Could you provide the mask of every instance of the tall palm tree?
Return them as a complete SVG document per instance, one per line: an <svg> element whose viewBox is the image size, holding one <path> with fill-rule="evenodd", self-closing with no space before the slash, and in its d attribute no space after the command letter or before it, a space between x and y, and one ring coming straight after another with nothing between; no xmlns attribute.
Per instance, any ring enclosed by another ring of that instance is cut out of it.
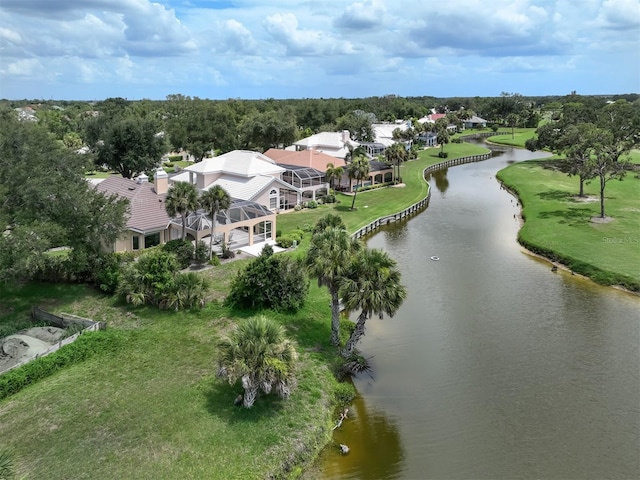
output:
<svg viewBox="0 0 640 480"><path fill-rule="evenodd" d="M386 159L388 163L397 167L397 171L396 180L400 180L400 166L402 162L406 160L407 156L407 150L404 144L400 143L395 143L387 148L384 153Z"/></svg>
<svg viewBox="0 0 640 480"><path fill-rule="evenodd" d="M369 172L369 161L367 157L363 155L359 155L352 160L348 167L348 172L349 178L358 182L354 194L351 207L351 210L354 210L354 208L357 192L362 183L364 179L368 178Z"/></svg>
<svg viewBox="0 0 640 480"><path fill-rule="evenodd" d="M229 209L231 202L231 198L228 192L224 188L219 185L215 185L208 190L204 191L200 197L199 202L202 208L206 210L210 216L211 220L211 230L209 250L209 258L212 259L214 233L216 226L216 215L220 212Z"/></svg>
<svg viewBox="0 0 640 480"><path fill-rule="evenodd" d="M362 249L354 257L340 283L339 293L347 311L361 310L356 325L342 351L343 357L348 358L353 354L356 344L364 334L366 320L376 313L381 319L385 313L392 317L400 307L407 295L405 287L400 283L401 275L395 261L384 251L377 249Z"/></svg>
<svg viewBox="0 0 640 480"><path fill-rule="evenodd" d="M344 172L344 168L341 166L335 167L333 163L327 163L327 169L325 173L325 177L329 182L331 190L333 187L333 181L337 179L339 182Z"/></svg>
<svg viewBox="0 0 640 480"><path fill-rule="evenodd" d="M189 214L197 209L198 205L198 192L194 184L186 182L176 182L168 189L165 201L165 208L168 215L172 217L180 214L182 221L182 239L186 239L186 219Z"/></svg>
<svg viewBox="0 0 640 480"><path fill-rule="evenodd" d="M331 308L332 316L330 341L332 345L339 345L340 313L339 285L342 277L345 272L354 253L361 249L361 243L350 236L344 227L338 226L329 226L312 236L310 247L307 254L306 262L310 275L317 278L319 286L327 286L331 297Z"/></svg>
<svg viewBox="0 0 640 480"><path fill-rule="evenodd" d="M441 145L441 154L443 153L445 144L449 143L450 139L448 128L448 123L446 119L442 118L436 121L435 125L436 139L437 143Z"/></svg>
<svg viewBox="0 0 640 480"><path fill-rule="evenodd" d="M231 385L240 379L244 390L243 404L244 408L252 408L260 389L267 395L273 390L282 398L288 398L294 377L297 354L292 342L286 338L284 328L270 319L261 315L249 319L240 324L230 335L219 343L218 360L219 369L218 375L227 379Z"/></svg>
<svg viewBox="0 0 640 480"><path fill-rule="evenodd" d="M336 227L346 230L346 226L341 216L337 214L331 213L327 213L317 221L313 229L312 234L320 233L326 229Z"/></svg>

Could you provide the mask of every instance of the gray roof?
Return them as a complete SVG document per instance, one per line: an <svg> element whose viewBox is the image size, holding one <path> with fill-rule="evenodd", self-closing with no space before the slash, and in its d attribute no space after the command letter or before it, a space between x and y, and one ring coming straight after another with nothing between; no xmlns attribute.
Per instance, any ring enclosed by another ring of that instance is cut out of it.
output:
<svg viewBox="0 0 640 480"><path fill-rule="evenodd" d="M134 180L112 176L99 183L95 188L99 191L108 194L116 194L122 198L126 198L129 202L129 217L126 225L128 229L138 231L142 233L153 232L166 229L171 219L167 213L165 207L165 202L166 194L160 195L156 194L155 189L153 184L148 182L142 183L138 183Z"/></svg>

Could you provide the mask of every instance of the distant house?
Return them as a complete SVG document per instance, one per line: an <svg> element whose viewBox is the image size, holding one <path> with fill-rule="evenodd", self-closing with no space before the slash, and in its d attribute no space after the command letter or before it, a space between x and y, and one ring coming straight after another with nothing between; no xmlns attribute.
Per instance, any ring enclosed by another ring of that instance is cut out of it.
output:
<svg viewBox="0 0 640 480"><path fill-rule="evenodd" d="M481 118L475 115L472 116L472 117L463 121L464 129L482 128L486 128L487 124L487 120Z"/></svg>
<svg viewBox="0 0 640 480"><path fill-rule="evenodd" d="M330 163L335 167L345 167L345 163L344 159L333 157L317 150L305 150L293 151L289 150L272 148L263 153L265 156L273 160L280 166L286 169L281 178L288 183L300 189L304 198L310 198L315 200L318 195L326 194L328 188L328 183L325 174Z"/></svg>
<svg viewBox="0 0 640 480"><path fill-rule="evenodd" d="M292 145L293 149L297 151L304 150L312 150L319 151L336 158L346 159L351 150L359 146L359 143L351 139L349 131L346 130L341 132L322 132L300 140L296 142Z"/></svg>

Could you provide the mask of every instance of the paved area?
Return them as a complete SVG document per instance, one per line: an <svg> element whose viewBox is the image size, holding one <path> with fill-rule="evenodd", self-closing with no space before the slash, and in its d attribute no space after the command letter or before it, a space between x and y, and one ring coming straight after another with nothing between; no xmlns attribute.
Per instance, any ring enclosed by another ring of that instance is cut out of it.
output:
<svg viewBox="0 0 640 480"><path fill-rule="evenodd" d="M285 251L285 249L277 246L275 240L269 240L265 242L255 243L254 245L241 247L238 249L243 252L256 257L259 256L264 246L268 243L273 247L274 253Z"/></svg>

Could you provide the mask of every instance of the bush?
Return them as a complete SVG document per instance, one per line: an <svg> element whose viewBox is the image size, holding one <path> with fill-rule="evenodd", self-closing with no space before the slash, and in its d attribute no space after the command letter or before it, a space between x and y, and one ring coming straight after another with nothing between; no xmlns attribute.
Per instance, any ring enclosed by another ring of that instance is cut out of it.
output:
<svg viewBox="0 0 640 480"><path fill-rule="evenodd" d="M139 257L137 262L131 264L122 270L117 291L126 301L136 306L144 304L159 305L167 292L171 291L172 285L179 266L175 255L161 250L155 250L150 252L146 252Z"/></svg>
<svg viewBox="0 0 640 480"><path fill-rule="evenodd" d="M301 261L293 259L287 256L277 255L262 255L250 263L232 280L231 291L226 301L229 305L235 305L247 308L269 308L275 310L282 310L295 311L302 307L308 292L309 280Z"/></svg>
<svg viewBox="0 0 640 480"><path fill-rule="evenodd" d="M284 248L290 248L293 244L294 240L291 236L287 235L283 235L285 236L277 237L276 239L276 243L279 247Z"/></svg>
<svg viewBox="0 0 640 480"><path fill-rule="evenodd" d="M322 199L323 203L327 204L336 202L336 196L333 194L328 194L322 197Z"/></svg>
<svg viewBox="0 0 640 480"><path fill-rule="evenodd" d="M294 211L297 211L295 212L301 211L303 207L301 206L303 205L298 204L294 206Z"/></svg>
<svg viewBox="0 0 640 480"><path fill-rule="evenodd" d="M174 167L174 163L170 161L168 162L166 162L162 165L165 167L171 168Z"/></svg>
<svg viewBox="0 0 640 480"><path fill-rule="evenodd" d="M236 254L230 249L229 244L222 244L222 255L221 255L223 259L231 259L235 258Z"/></svg>
<svg viewBox="0 0 640 480"><path fill-rule="evenodd" d="M448 156L448 152L439 152L438 155L438 157L443 158L447 158Z"/></svg>
<svg viewBox="0 0 640 480"><path fill-rule="evenodd" d="M318 207L318 203L316 201L312 200L311 200L306 203L306 207L310 209L314 209Z"/></svg>
<svg viewBox="0 0 640 480"><path fill-rule="evenodd" d="M196 245L194 255L194 260L198 265L202 265L206 263L209 257L209 253L210 249L208 245L204 241L200 240Z"/></svg>
<svg viewBox="0 0 640 480"><path fill-rule="evenodd" d="M190 266L194 256L194 247L190 240L175 239L167 242L162 246L163 251L173 253L176 257L180 268L184 269Z"/></svg>
<svg viewBox="0 0 640 480"><path fill-rule="evenodd" d="M172 155L167 157L169 161L169 162L173 162L182 161L183 159L184 158L180 155Z"/></svg>
<svg viewBox="0 0 640 480"><path fill-rule="evenodd" d="M94 272L93 283L102 291L109 294L114 294L118 286L122 268L126 265L132 263L135 259L134 255L127 252L121 253L110 253L100 256L97 260Z"/></svg>
<svg viewBox="0 0 640 480"><path fill-rule="evenodd" d="M0 375L0 400L9 396L65 367L82 361L92 356L107 353L112 353L125 345L123 332L116 330L108 330L97 332L87 332L80 335L76 341L61 348L48 356L38 358L20 367Z"/></svg>
<svg viewBox="0 0 640 480"><path fill-rule="evenodd" d="M214 254L210 260L209 258L208 264L212 266L218 266L221 264L220 260L218 256Z"/></svg>

